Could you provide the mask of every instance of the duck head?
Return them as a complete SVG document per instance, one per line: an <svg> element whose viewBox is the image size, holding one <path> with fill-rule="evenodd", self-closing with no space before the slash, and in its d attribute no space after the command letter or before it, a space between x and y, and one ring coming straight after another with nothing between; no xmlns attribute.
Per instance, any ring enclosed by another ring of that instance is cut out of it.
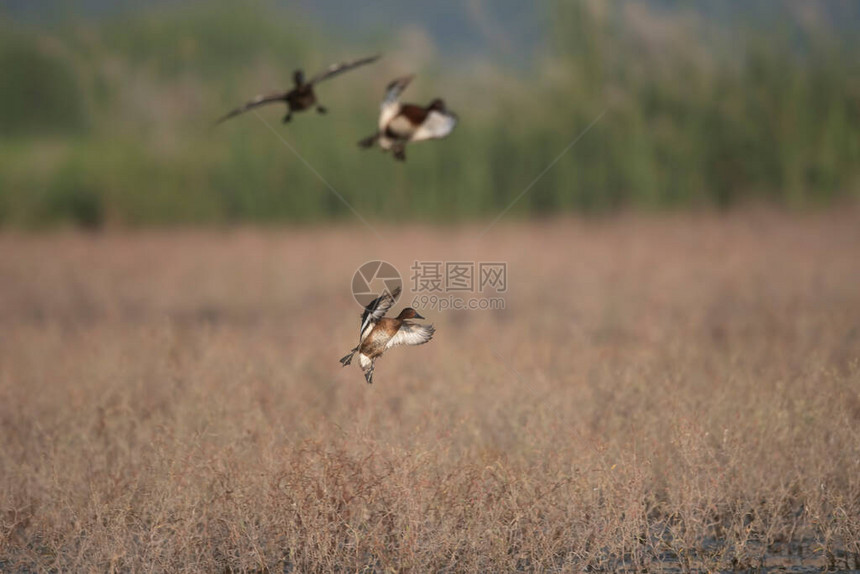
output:
<svg viewBox="0 0 860 574"><path fill-rule="evenodd" d="M425 317L421 316L416 310L410 307L405 307L400 313L397 318L400 320L413 319L425 319Z"/></svg>
<svg viewBox="0 0 860 574"><path fill-rule="evenodd" d="M444 100L440 98L433 99L428 107L429 110L433 110L438 111L444 113L447 111L446 106Z"/></svg>
<svg viewBox="0 0 860 574"><path fill-rule="evenodd" d="M303 85L305 81L305 77L303 71L300 69L294 71L293 76L294 82L297 87Z"/></svg>

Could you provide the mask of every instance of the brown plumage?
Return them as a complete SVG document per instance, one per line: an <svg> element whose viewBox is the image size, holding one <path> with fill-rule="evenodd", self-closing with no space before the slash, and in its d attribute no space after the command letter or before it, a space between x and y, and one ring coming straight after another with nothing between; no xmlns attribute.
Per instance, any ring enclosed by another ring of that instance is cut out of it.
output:
<svg viewBox="0 0 860 574"><path fill-rule="evenodd" d="M401 106L400 115L408 119L411 124L416 125L422 124L426 119L430 111L430 107L426 108L413 104L405 104Z"/></svg>
<svg viewBox="0 0 860 574"><path fill-rule="evenodd" d="M399 286L392 293L386 292L368 304L362 316L359 344L347 355L339 360L343 366L349 365L355 353L359 353L360 366L364 372L367 383L372 383L374 363L387 349L399 345L419 345L430 341L435 331L433 326L414 323L410 319L425 319L411 307L406 307L394 318L383 317L392 306L400 293Z"/></svg>
<svg viewBox="0 0 860 574"><path fill-rule="evenodd" d="M293 112L305 111L315 106L319 114L327 113L327 109L319 104L314 89L315 85L325 80L363 65L375 62L381 56L377 55L371 57L335 64L306 81L302 70L296 70L293 75L294 85L292 89L259 96L232 110L217 120L217 124L257 107L277 102L285 102L288 108L288 112L283 119L284 124L292 119Z"/></svg>

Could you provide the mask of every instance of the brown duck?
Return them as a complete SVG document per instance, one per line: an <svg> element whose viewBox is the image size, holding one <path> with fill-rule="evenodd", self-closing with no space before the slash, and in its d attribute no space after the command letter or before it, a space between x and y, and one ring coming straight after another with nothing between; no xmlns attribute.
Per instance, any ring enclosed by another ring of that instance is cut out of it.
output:
<svg viewBox="0 0 860 574"><path fill-rule="evenodd" d="M413 323L409 319L425 319L411 307L404 308L395 319L383 317L394 304L401 291L399 286L392 292L386 292L369 303L362 315L359 344L347 355L339 360L343 366L349 365L355 353L359 352L359 361L367 382L372 383L375 362L386 350L398 345L419 345L430 341L435 331L434 326Z"/></svg>
<svg viewBox="0 0 860 574"><path fill-rule="evenodd" d="M377 132L359 142L361 148L370 148L377 144L384 151L391 150L395 159L405 161L405 147L407 143L447 137L457 124L458 117L447 108L442 98L435 98L426 106L411 104L403 104L398 100L401 94L415 77L410 75L393 80L387 87L385 97L381 105Z"/></svg>
<svg viewBox="0 0 860 574"><path fill-rule="evenodd" d="M265 95L260 95L231 111L219 119L216 124L263 105L278 102L285 102L289 110L283 119L284 124L291 121L293 112L305 111L315 106L318 113L323 114L328 110L319 104L314 89L315 85L342 73L373 62L379 59L379 55L370 57L332 65L309 80L306 80L302 69L296 70L293 75L294 87L287 91L277 92Z"/></svg>

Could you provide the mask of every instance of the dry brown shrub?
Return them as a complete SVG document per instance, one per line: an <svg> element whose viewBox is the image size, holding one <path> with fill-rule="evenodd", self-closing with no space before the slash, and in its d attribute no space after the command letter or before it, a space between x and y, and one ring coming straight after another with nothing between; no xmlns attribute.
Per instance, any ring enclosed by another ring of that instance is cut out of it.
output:
<svg viewBox="0 0 860 574"><path fill-rule="evenodd" d="M860 231L856 210L799 217L758 210L730 216L626 217L604 222L565 221L500 226L481 238L479 226L447 229L382 227L380 242L362 228L286 231L152 232L101 235L3 236L0 248L0 571L167 571L174 572L711 570L786 567L860 568ZM373 387L365 384L357 368L341 369L337 361L354 343L358 312L347 288L354 269L373 257L393 261L405 274L414 260L507 260L511 279L504 312L426 312L439 329L431 345L393 351L380 362Z"/></svg>

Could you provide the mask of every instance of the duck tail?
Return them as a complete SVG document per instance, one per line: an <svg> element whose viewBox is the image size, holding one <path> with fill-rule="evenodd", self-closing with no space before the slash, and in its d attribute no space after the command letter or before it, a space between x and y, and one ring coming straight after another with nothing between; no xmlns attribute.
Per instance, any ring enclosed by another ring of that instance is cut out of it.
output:
<svg viewBox="0 0 860 574"><path fill-rule="evenodd" d="M345 356L340 359L340 362L344 367L350 365L353 357L356 352L357 352L358 348L359 347L354 347L349 354Z"/></svg>
<svg viewBox="0 0 860 574"><path fill-rule="evenodd" d="M358 142L359 147L365 148L369 148L373 147L376 143L379 137L379 133L378 133L363 139Z"/></svg>

